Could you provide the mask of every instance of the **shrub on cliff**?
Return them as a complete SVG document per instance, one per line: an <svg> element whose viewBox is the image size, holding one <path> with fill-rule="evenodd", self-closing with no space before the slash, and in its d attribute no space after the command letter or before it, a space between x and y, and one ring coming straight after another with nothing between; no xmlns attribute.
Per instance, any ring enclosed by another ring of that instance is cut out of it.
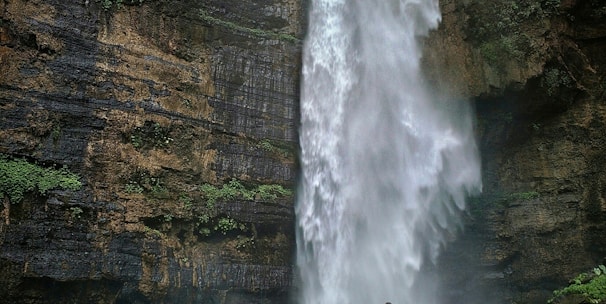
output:
<svg viewBox="0 0 606 304"><path fill-rule="evenodd" d="M549 303L559 303L558 300L568 295L580 295L584 298L582 303L601 303L606 300L606 266L601 265L593 269L593 271L588 273L582 273L572 280L570 285L564 288L554 291L554 297L547 302Z"/></svg>
<svg viewBox="0 0 606 304"><path fill-rule="evenodd" d="M69 171L65 167L60 169L52 168L45 168L22 159L13 159L0 153L0 193L8 197L12 203L17 203L21 201L25 193L35 191L43 195L49 190L57 188L69 190L77 190L81 188L81 183L79 180L79 176Z"/></svg>
<svg viewBox="0 0 606 304"><path fill-rule="evenodd" d="M239 181L234 178L220 188L206 183L199 187L199 188L207 202L213 204L218 200L229 200L236 199L253 200L257 199L267 201L273 201L279 198L285 198L293 195L292 190L283 188L281 185L273 184L262 184L252 189L248 189Z"/></svg>

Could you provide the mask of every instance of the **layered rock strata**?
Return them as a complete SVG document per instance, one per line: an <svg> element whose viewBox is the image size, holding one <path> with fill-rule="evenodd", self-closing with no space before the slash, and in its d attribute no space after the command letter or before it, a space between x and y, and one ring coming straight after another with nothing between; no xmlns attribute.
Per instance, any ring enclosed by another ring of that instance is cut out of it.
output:
<svg viewBox="0 0 606 304"><path fill-rule="evenodd" d="M601 1L442 1L443 23L428 41L426 61L429 81L445 95L469 99L475 103L478 118L477 131L483 163L484 193L471 201L467 224L461 238L446 251L439 270L454 274L446 277L445 297L457 303L544 303L551 295L551 291L566 285L569 279L602 263L606 253L605 235L606 231L606 173L604 163L606 152L606 63L603 53L606 48L606 5Z"/></svg>
<svg viewBox="0 0 606 304"><path fill-rule="evenodd" d="M298 81L303 13L301 1L284 0L266 1L16 1L0 1L0 153L46 166L65 166L80 175L83 186L80 191L52 191L43 195L30 191L22 202L4 203L5 220L0 227L0 297L12 303L96 302L101 303L284 303L293 280L291 261L294 246L292 192L296 171ZM237 186L230 195L223 195L229 186Z"/></svg>

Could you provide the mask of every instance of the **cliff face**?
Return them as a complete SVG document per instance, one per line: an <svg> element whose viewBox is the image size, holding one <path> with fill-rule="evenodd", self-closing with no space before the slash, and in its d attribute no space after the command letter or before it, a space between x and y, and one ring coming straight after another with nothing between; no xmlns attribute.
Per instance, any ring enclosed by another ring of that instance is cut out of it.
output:
<svg viewBox="0 0 606 304"><path fill-rule="evenodd" d="M99 303L286 303L292 283L293 226L292 193L296 172L296 133L299 63L305 1L291 0L236 1L127 1L119 8L115 1L14 0L0 2L0 153L46 167L64 165L81 176L83 187L78 191L53 190L43 195L30 190L21 202L11 202L3 196L0 246L0 296L10 303L94 302ZM473 100L478 114L478 135L483 160L484 194L471 202L467 224L459 240L449 246L438 266L444 277L444 299L454 303L540 303L575 274L601 263L606 254L606 150L606 94L605 89L606 5L597 0L481 1L442 0L443 22L427 41L425 61L428 79L439 94Z"/></svg>
<svg viewBox="0 0 606 304"><path fill-rule="evenodd" d="M44 166L65 166L80 175L83 186L79 191L54 190L44 195L30 191L21 202L11 202L4 196L0 239L0 298L15 303L95 302L100 303L284 303L292 282L293 225L292 192L296 171L295 163L299 65L303 12L300 0L232 1L124 1L37 1L0 1L0 153Z"/></svg>
<svg viewBox="0 0 606 304"><path fill-rule="evenodd" d="M425 62L428 68L428 80L445 94L459 98L469 98L475 103L478 117L478 136L483 162L484 191L481 197L472 200L467 222L462 237L448 248L440 264L440 271L452 274L445 278L445 297L457 303L544 303L553 290L566 285L568 279L601 263L606 255L606 168L604 162L606 155L606 61L604 55L606 48L606 4L602 1L510 1L442 1L443 23L427 42Z"/></svg>

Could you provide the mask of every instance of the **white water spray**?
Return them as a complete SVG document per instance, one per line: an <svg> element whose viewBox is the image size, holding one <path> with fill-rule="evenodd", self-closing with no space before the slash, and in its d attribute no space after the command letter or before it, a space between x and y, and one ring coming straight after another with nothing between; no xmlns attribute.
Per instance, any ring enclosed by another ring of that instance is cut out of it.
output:
<svg viewBox="0 0 606 304"><path fill-rule="evenodd" d="M469 110L463 103L437 101L424 86L419 68L421 53L418 38L439 24L440 16L438 0L312 0L308 34L304 47L303 78L301 109L302 183L296 207L298 226L298 266L302 281L300 303L305 304L382 304L389 301L395 304L436 303L434 288L426 280L420 283L420 270L425 261L435 259L441 247L456 229L460 211L465 208L465 198L468 193L478 191L481 187L479 159L472 132L472 118Z"/></svg>

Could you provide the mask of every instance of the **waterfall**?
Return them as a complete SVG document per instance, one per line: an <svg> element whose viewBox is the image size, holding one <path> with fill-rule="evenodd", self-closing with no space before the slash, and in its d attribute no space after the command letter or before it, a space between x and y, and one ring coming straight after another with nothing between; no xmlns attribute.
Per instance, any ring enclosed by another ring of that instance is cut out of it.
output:
<svg viewBox="0 0 606 304"><path fill-rule="evenodd" d="M479 158L473 134L473 120L470 109L463 103L434 96L423 81L420 69L421 48L419 38L438 25L441 18L438 0L311 0L308 34L304 44L300 134L302 177L296 205L297 226L297 262L301 280L300 303L305 304L397 304L436 303L434 285L422 275L422 266L437 257L441 248L456 232L467 194L481 190Z"/></svg>

